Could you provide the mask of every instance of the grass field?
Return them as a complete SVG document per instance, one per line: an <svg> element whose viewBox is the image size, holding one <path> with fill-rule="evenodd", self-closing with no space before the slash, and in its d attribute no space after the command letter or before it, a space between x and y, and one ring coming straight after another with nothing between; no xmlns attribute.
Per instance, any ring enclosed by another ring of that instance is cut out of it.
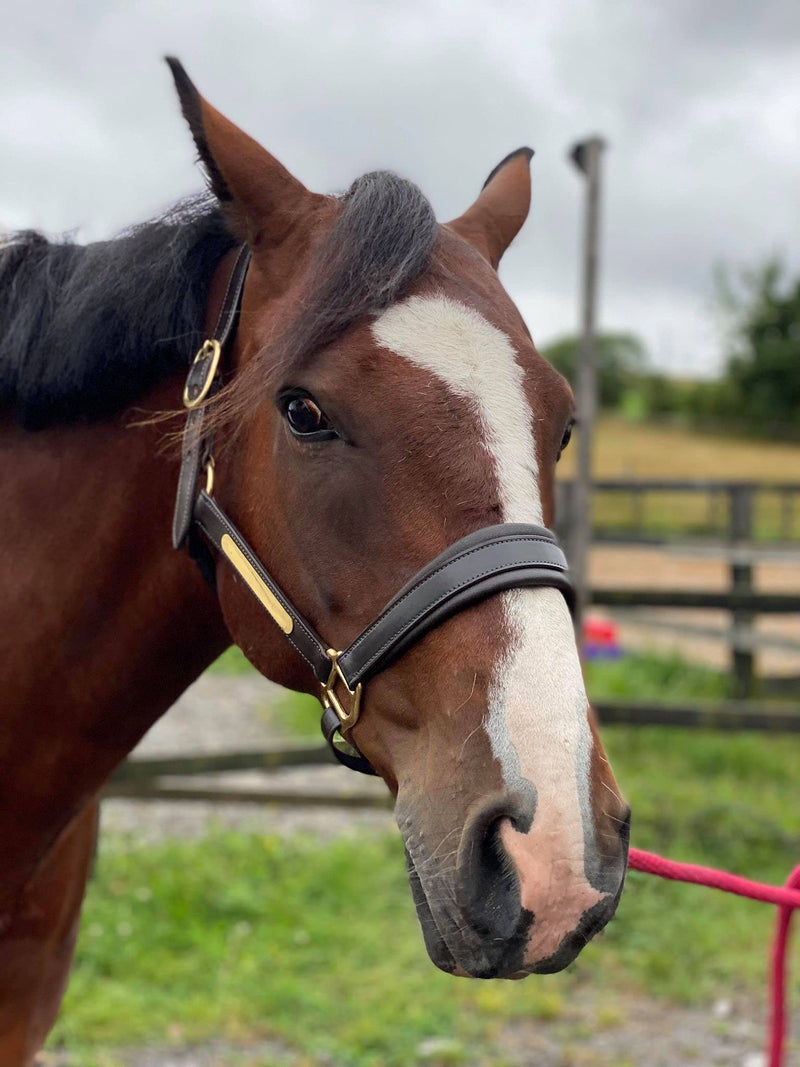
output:
<svg viewBox="0 0 800 1067"><path fill-rule="evenodd" d="M777 481L800 481L800 443L773 442L700 433L677 426L629 421L613 415L599 419L594 440L594 473L597 478L683 479L688 478L728 480ZM577 449L570 445L559 464L559 472L567 478L573 473Z"/></svg>
<svg viewBox="0 0 800 1067"><path fill-rule="evenodd" d="M353 1067L474 1062L478 1056L502 1066L502 1027L519 1019L560 1020L590 987L596 999L593 1027L616 1025L625 1017L625 997L632 989L682 1001L708 1003L723 995L750 1002L762 993L773 909L693 887L662 883L632 872L616 919L566 973L514 983L458 981L435 971L424 952L405 875L401 842L396 835L343 838L332 843L219 833L203 841L127 850L118 842L106 842L87 901L74 978L51 1044L70 1047L80 1067L114 1067L116 1047L146 1041L165 1045L222 1036L238 1042L276 1036L297 1053L296 1063L322 1063ZM617 727L603 732L613 764L634 811L633 844L681 858L722 866L763 879L782 881L800 853L800 812L796 803L800 738ZM620 663L589 665L592 693L667 692L675 696L721 696L728 684L722 674L672 661L637 656ZM317 731L317 704L288 698L296 732ZM446 1052L432 1058L425 1042L440 1037L449 1039ZM239 654L228 653L216 669L244 670ZM794 993L800 993L799 967L795 966ZM269 1060L242 1061L266 1067Z"/></svg>

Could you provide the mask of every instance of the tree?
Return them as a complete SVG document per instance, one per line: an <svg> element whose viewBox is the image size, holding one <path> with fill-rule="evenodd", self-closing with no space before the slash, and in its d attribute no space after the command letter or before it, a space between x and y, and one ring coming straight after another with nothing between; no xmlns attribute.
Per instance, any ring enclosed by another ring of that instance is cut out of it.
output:
<svg viewBox="0 0 800 1067"><path fill-rule="evenodd" d="M726 374L734 396L738 413L762 432L781 427L800 426L800 277L790 280L784 264L779 259L772 259L756 270L742 271L732 280L727 272L719 271L717 278L718 300L728 321L729 329Z"/></svg>
<svg viewBox="0 0 800 1067"><path fill-rule="evenodd" d="M599 404L603 408L618 408L626 390L637 376L643 372L646 362L646 350L640 339L631 333L604 333L596 337ZM567 335L542 349L542 354L575 386L577 362L581 341L577 335Z"/></svg>

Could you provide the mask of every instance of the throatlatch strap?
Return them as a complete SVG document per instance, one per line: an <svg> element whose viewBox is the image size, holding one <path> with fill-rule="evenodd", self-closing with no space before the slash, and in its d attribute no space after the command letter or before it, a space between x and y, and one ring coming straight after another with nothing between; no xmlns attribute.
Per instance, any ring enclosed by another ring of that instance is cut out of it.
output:
<svg viewBox="0 0 800 1067"><path fill-rule="evenodd" d="M341 723L332 706L324 707L321 722L321 727L323 735L330 746L337 760L349 769L361 773L375 777L377 773L369 762L354 745L341 736Z"/></svg>

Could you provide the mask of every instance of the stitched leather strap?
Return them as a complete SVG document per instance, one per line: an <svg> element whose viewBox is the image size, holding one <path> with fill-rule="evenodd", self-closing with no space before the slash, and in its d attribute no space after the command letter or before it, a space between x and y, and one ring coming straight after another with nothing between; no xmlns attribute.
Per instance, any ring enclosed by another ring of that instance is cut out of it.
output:
<svg viewBox="0 0 800 1067"><path fill-rule="evenodd" d="M194 518L210 541L228 560L241 575L253 594L275 620L275 615L265 603L263 592L260 597L245 566L244 570L239 559L223 539L227 536L263 585L267 588L291 621L291 628L288 632L284 629L285 636L312 669L318 681L323 682L328 678L331 666L324 642L273 580L239 530L205 491L201 489L194 508Z"/></svg>
<svg viewBox="0 0 800 1067"><path fill-rule="evenodd" d="M172 544L176 549L184 545L191 527L195 493L200 472L210 454L210 444L203 435L205 404L189 411L183 433L181 465L172 526ZM233 265L214 329L209 340L216 340L223 349L233 335L237 321L243 288L250 260L250 249L244 244L239 250ZM210 369L209 359L201 357L192 362L186 381L186 393L191 399L199 395ZM210 396L218 389L218 381L210 382Z"/></svg>
<svg viewBox="0 0 800 1067"><path fill-rule="evenodd" d="M377 618L339 658L339 666L351 690L387 667L430 630L461 610L499 592L522 587L554 587L563 594L570 608L574 611L574 594L566 560L552 533L543 527L519 524L503 524L480 529L453 544L419 572L389 603Z"/></svg>

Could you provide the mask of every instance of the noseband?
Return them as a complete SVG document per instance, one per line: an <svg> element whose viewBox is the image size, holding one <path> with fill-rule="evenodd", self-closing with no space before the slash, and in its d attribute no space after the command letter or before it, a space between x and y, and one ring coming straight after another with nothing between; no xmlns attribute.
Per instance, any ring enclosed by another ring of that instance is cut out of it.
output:
<svg viewBox="0 0 800 1067"><path fill-rule="evenodd" d="M204 402L220 388L220 362L225 345L233 338L250 256L245 245L235 260L214 331L195 356L186 381L183 400L188 412L183 438L182 459L172 532L173 547L186 546L212 581L214 568L207 545L211 545L227 560L313 672L320 687L323 733L340 763L361 773L375 774L369 762L346 737L361 714L363 685L394 662L434 627L460 611L492 595L519 587L552 587L563 593L571 612L574 608L574 591L565 558L554 535L544 527L524 524L502 524L482 528L453 543L411 578L367 628L345 650L336 650L324 641L273 580L245 538L213 498L213 439L203 432ZM206 487L196 491L202 469L206 475Z"/></svg>

